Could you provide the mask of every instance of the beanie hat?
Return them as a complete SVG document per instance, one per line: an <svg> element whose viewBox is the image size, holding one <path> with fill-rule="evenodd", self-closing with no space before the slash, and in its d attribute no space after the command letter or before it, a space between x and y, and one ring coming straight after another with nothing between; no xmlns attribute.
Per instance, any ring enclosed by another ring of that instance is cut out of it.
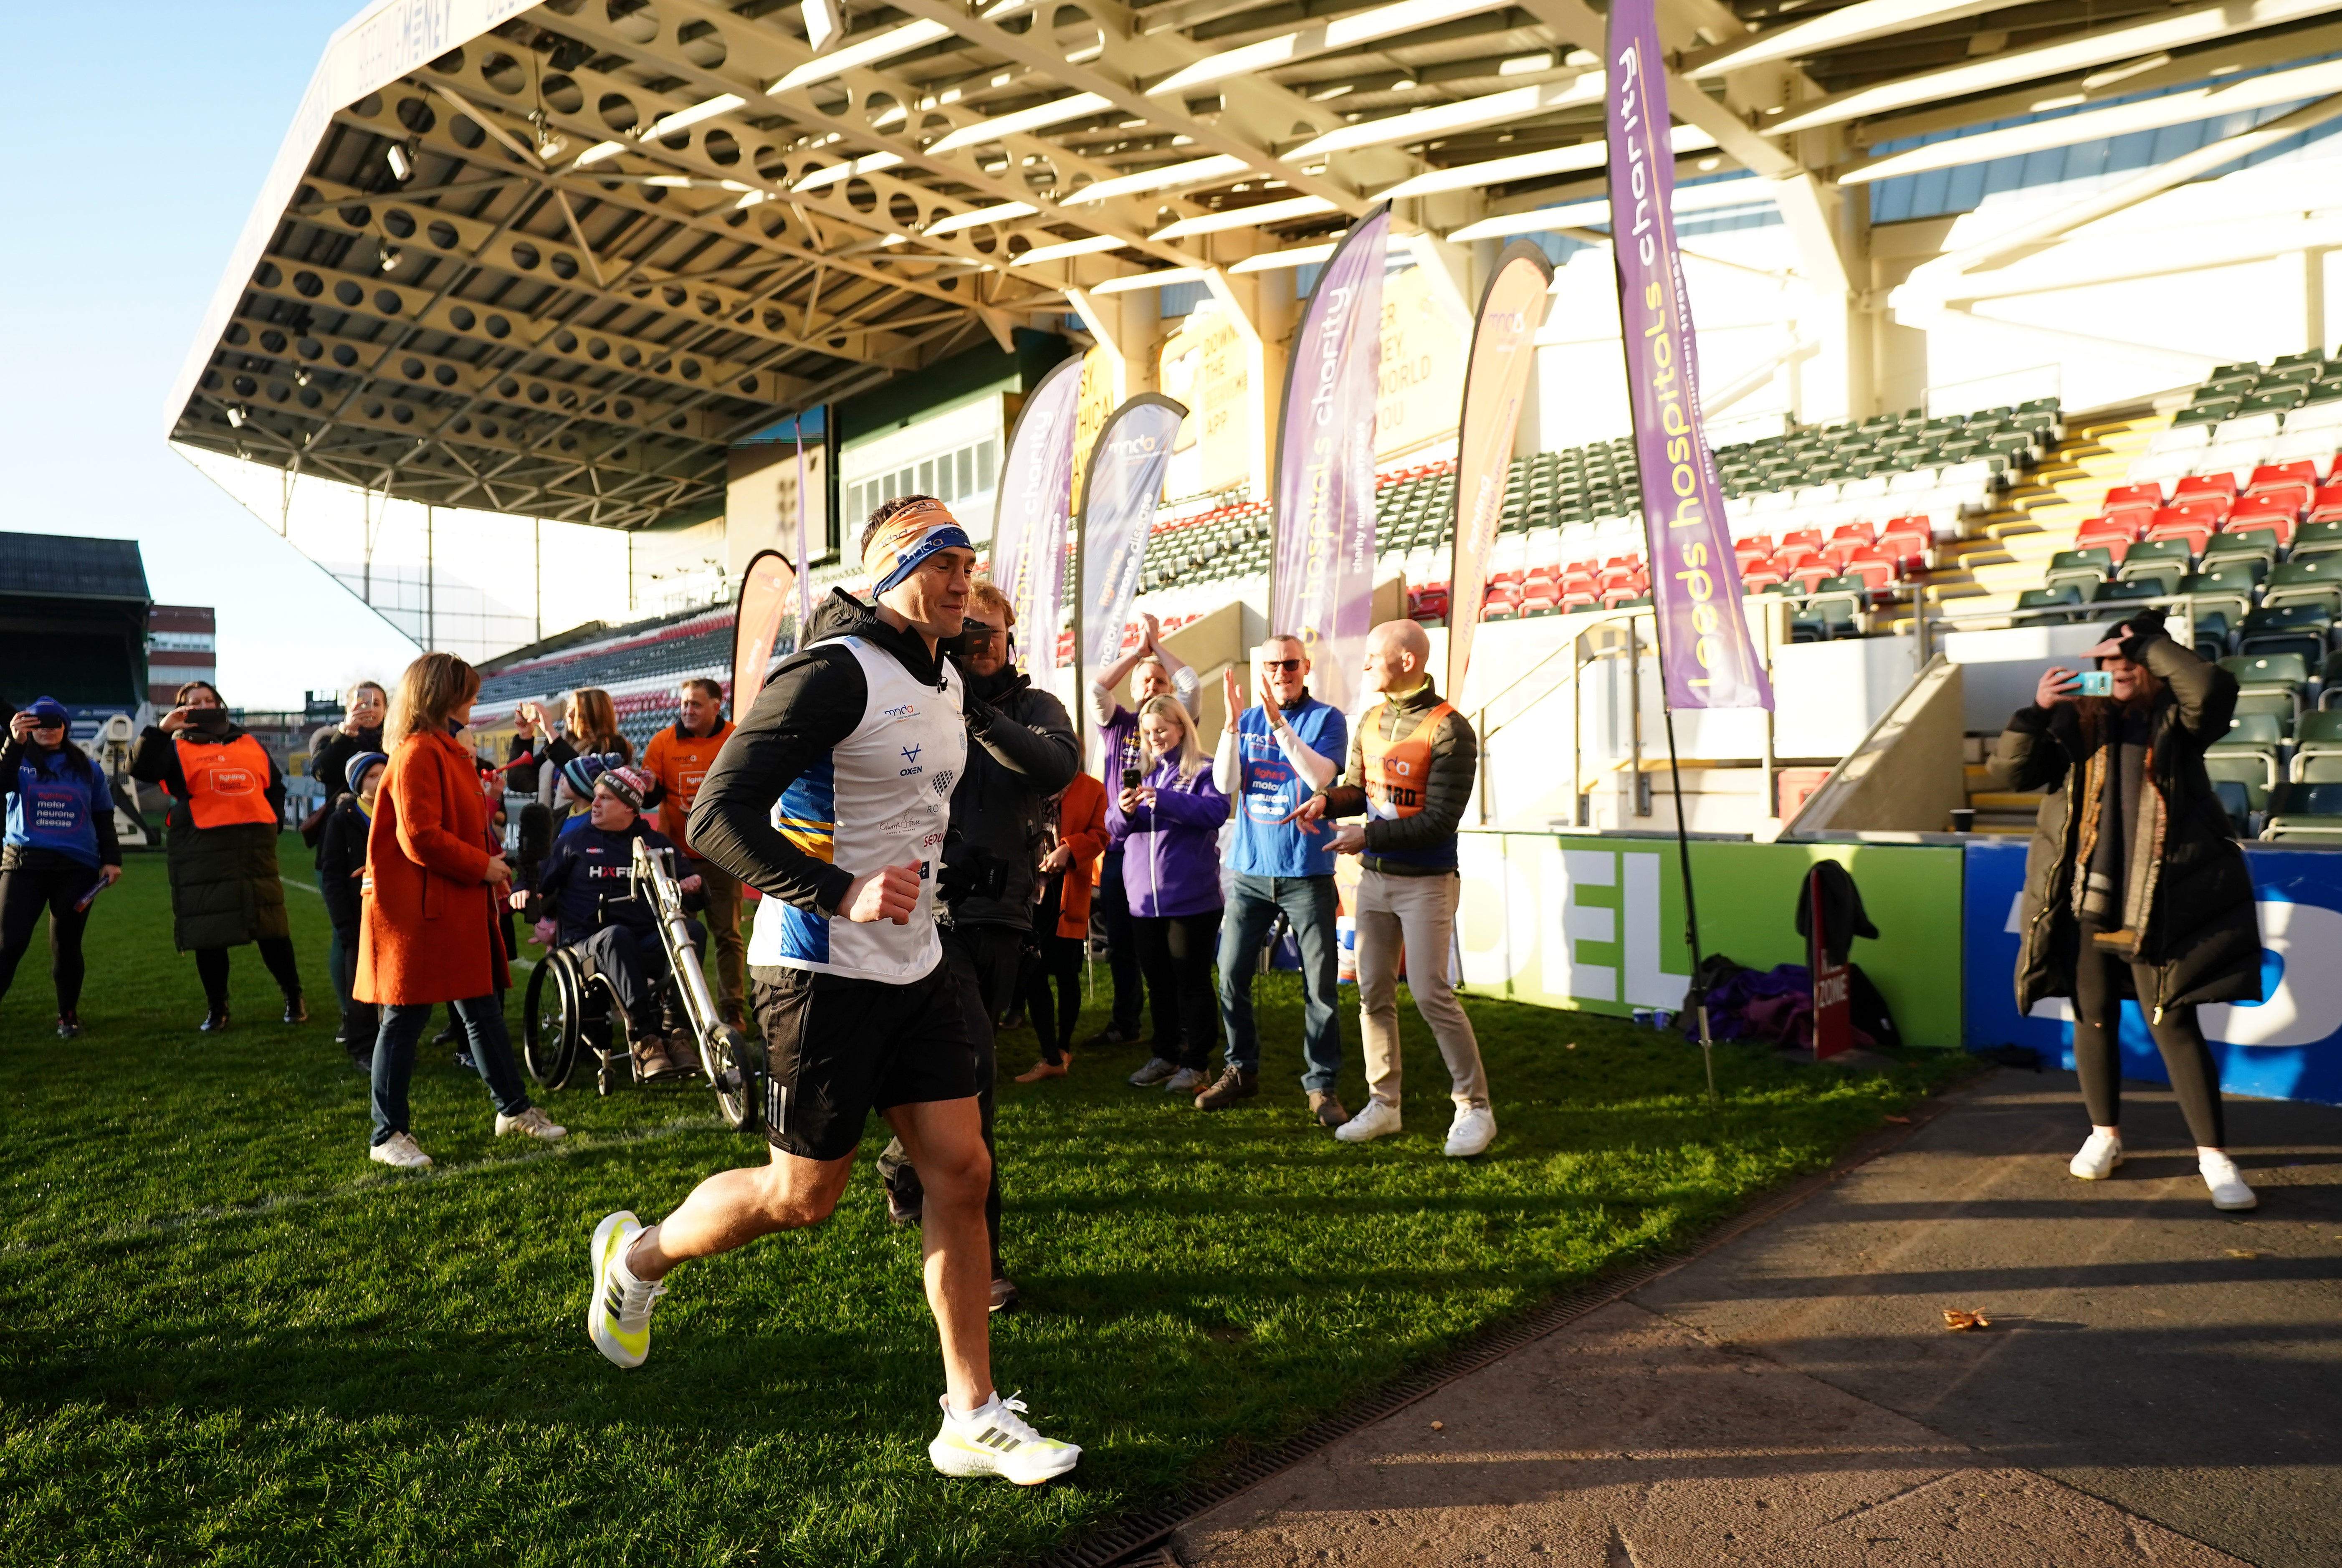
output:
<svg viewBox="0 0 2342 1568"><path fill-rule="evenodd" d="M561 777L568 785L573 795L581 802L589 799L594 790L596 780L611 764L601 754L580 754L560 765Z"/></svg>
<svg viewBox="0 0 2342 1568"><path fill-rule="evenodd" d="M369 751L357 754L351 757L345 765L345 777L350 792L355 793L368 770L376 765L386 764L388 758L383 752Z"/></svg>
<svg viewBox="0 0 2342 1568"><path fill-rule="evenodd" d="M596 786L608 792L630 808L639 812L654 781L639 770L626 764L606 768L596 778Z"/></svg>
<svg viewBox="0 0 2342 1568"><path fill-rule="evenodd" d="M53 724L63 724L69 721L69 715L64 705L52 697L44 695L35 698L24 711L31 714L37 720L46 720Z"/></svg>

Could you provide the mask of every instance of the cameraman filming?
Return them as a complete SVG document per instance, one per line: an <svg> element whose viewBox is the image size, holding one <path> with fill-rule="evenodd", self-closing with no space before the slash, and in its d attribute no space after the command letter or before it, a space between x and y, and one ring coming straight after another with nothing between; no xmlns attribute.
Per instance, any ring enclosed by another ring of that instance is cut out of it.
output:
<svg viewBox="0 0 2342 1568"><path fill-rule="evenodd" d="M1000 589L981 577L972 584L963 632L950 650L966 685L966 724L972 742L965 770L951 792L949 836L937 884L945 960L960 986L978 1052L979 1112L986 1146L992 1148L996 1067L994 1029L1013 1004L1033 929L1048 800L1069 784L1079 768L1079 745L1068 714L1056 697L1036 687L1009 662L1013 613ZM923 1194L916 1171L899 1139L891 1143L877 1163L896 1223L913 1223L923 1213ZM1000 1191L996 1163L986 1205L992 1251L991 1307L996 1313L1016 1304L1017 1292L1004 1272L999 1254Z"/></svg>

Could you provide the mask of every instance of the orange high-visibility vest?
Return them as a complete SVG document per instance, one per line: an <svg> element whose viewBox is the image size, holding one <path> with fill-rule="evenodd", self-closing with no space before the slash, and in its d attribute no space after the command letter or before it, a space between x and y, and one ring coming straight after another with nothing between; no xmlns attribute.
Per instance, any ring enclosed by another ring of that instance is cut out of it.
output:
<svg viewBox="0 0 2342 1568"><path fill-rule="evenodd" d="M175 745L188 790L187 804L195 825L202 829L245 823L275 824L277 814L265 794L271 773L268 755L257 739L247 734L224 744L195 744L178 737Z"/></svg>
<svg viewBox="0 0 2342 1568"><path fill-rule="evenodd" d="M1405 735L1386 740L1385 702L1364 716L1360 738L1365 774L1362 783L1371 815L1386 821L1414 815L1425 808L1424 793L1431 765L1431 731L1439 719L1452 710L1452 704L1443 702L1427 710Z"/></svg>

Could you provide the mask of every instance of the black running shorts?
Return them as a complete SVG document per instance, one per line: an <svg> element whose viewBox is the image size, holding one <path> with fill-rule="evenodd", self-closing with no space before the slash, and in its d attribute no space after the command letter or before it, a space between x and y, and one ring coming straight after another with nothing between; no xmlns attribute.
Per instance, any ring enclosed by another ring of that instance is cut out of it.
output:
<svg viewBox="0 0 2342 1568"><path fill-rule="evenodd" d="M835 1160L855 1153L870 1113L908 1104L975 1098L978 1091L976 1044L970 1038L958 989L948 964L939 962L926 976L905 985L794 970L761 969L753 982L751 996L771 1068L765 1111L768 1142L789 1154L814 1160Z"/></svg>

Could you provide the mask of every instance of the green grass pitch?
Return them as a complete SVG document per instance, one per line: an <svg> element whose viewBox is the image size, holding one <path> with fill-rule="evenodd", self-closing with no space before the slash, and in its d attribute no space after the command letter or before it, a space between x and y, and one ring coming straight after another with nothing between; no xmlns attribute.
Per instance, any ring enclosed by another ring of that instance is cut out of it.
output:
<svg viewBox="0 0 2342 1568"><path fill-rule="evenodd" d="M1005 1249L1027 1307L994 1323L996 1373L1046 1432L1086 1449L1072 1478L1041 1489L937 1478L925 1460L942 1382L912 1233L892 1228L867 1161L828 1224L680 1270L655 1323L653 1360L633 1373L606 1364L584 1337L586 1235L615 1207L657 1217L711 1171L764 1159L763 1144L723 1132L705 1089L572 1090L543 1098L573 1136L555 1147L495 1139L484 1086L426 1045L415 1087L415 1133L439 1167L418 1178L366 1163L365 1085L334 1045L325 922L296 837L283 856L315 1023L289 1029L254 949L235 954L235 1029L206 1039L192 959L172 952L164 864L147 854L93 910L85 1040L56 1042L43 940L0 1006L0 1562L32 1563L943 1565L1026 1562L1170 1497L1556 1292L1648 1251L1681 1245L1770 1185L1811 1169L1957 1065L1935 1053L1892 1078L1857 1078L1719 1049L1720 1111L1706 1106L1697 1051L1612 1020L1473 1000L1502 1134L1479 1160L1445 1161L1446 1076L1427 1034L1406 1003L1406 1134L1361 1148L1337 1144L1308 1121L1298 1088L1299 989L1288 976L1262 982L1266 1093L1218 1115L1125 1084L1135 1048L1080 1055L1068 1080L1007 1084L1036 1054L1029 1031L1004 1033L999 1136L1007 1207ZM1346 1103L1362 1103L1356 1010L1346 1001Z"/></svg>

